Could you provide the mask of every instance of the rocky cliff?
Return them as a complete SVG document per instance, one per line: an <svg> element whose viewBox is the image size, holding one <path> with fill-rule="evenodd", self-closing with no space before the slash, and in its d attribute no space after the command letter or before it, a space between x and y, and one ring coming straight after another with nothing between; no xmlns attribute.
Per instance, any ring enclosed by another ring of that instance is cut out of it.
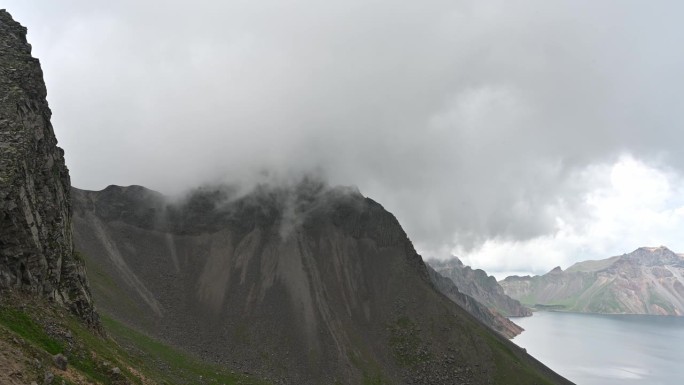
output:
<svg viewBox="0 0 684 385"><path fill-rule="evenodd" d="M469 266L464 265L456 256L450 259L442 261L433 259L427 261L438 273L454 282L459 291L473 298L496 312L500 313L505 316L519 317L532 315L531 310L506 294L501 286L493 276L489 276L484 270L478 269L473 269Z"/></svg>
<svg viewBox="0 0 684 385"><path fill-rule="evenodd" d="M71 229L70 185L69 174L64 162L63 151L59 148L50 121L51 113L46 100L46 90L39 61L31 56L31 48L26 39L26 29L12 19L6 11L0 9L0 290L16 289L46 297L69 308L89 323L97 323L93 308L82 262L74 252Z"/></svg>
<svg viewBox="0 0 684 385"><path fill-rule="evenodd" d="M331 188L314 181L306 180L294 186L260 186L245 196L225 187L197 189L183 199L173 201L141 186L119 187L113 185L99 192L73 189L75 240L88 262L94 294L103 313L205 358L283 384L402 384L507 383L512 377L519 383L566 382L504 338L491 330L434 288L427 269L394 216L352 188Z"/></svg>
<svg viewBox="0 0 684 385"><path fill-rule="evenodd" d="M601 260L579 262L564 271L558 266L543 276L511 276L500 282L506 293L526 304L540 308L551 308L561 310L598 313L623 314L684 315L684 256L675 253L665 247L642 247L630 253Z"/></svg>
<svg viewBox="0 0 684 385"><path fill-rule="evenodd" d="M436 288L442 293L485 324L508 338L512 338L521 333L523 329L496 311L476 300L472 297L461 292L452 280L443 276L428 265L427 268L431 279Z"/></svg>

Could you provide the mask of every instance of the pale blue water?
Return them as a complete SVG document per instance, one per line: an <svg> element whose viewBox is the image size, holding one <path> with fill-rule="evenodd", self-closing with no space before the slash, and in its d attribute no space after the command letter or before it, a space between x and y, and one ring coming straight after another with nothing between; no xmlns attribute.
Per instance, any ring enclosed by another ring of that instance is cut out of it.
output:
<svg viewBox="0 0 684 385"><path fill-rule="evenodd" d="M684 317L671 317L628 315L602 315L550 312L537 312L531 317L511 319L526 330L513 341L553 370L579 385L645 384L654 385L664 384L671 385L684 385Z"/></svg>

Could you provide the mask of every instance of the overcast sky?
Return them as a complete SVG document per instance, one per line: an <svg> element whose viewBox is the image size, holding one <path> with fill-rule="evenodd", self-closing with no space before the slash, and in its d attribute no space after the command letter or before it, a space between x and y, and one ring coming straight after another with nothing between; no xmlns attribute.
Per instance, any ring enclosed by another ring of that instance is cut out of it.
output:
<svg viewBox="0 0 684 385"><path fill-rule="evenodd" d="M66 155L74 186L98 190L110 184L139 184L171 194L210 181L246 180L264 170L281 175L320 172L333 184L355 185L396 215L424 256L444 257L454 252L470 264L502 277L511 272L542 273L558 265L565 268L575 261L609 257L643 246L663 245L684 253L684 91L683 3L679 1L547 1L370 0L220 1L15 1L0 3L30 31L28 37L43 65L55 130Z"/></svg>

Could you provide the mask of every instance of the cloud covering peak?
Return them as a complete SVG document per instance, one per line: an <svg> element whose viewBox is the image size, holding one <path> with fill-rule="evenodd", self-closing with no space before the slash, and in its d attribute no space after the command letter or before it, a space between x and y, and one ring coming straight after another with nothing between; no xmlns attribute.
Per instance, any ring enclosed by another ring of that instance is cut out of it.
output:
<svg viewBox="0 0 684 385"><path fill-rule="evenodd" d="M110 184L140 184L171 193L209 181L247 180L264 170L282 174L322 174L333 184L355 185L396 214L417 246L433 253L454 249L475 255L485 244L528 241L556 235L568 224L578 228L592 221L595 208L588 198L612 183L605 172L627 157L675 178L684 170L682 98L684 53L680 48L682 4L672 1L519 1L298 1L230 2L124 1L98 3L74 0L66 3L9 1L8 9L29 28L29 37L44 67L57 135L65 150L75 186L98 189Z"/></svg>

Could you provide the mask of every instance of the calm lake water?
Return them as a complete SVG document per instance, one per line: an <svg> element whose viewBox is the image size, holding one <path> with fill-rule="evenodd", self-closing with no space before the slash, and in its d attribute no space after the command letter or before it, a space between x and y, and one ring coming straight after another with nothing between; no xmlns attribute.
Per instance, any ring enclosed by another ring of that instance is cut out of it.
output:
<svg viewBox="0 0 684 385"><path fill-rule="evenodd" d="M531 317L511 319L526 330L512 341L526 349L530 354L558 373L579 385L644 384L656 384L679 385L684 384L684 317L670 317L627 315L601 315L549 312L537 312Z"/></svg>

